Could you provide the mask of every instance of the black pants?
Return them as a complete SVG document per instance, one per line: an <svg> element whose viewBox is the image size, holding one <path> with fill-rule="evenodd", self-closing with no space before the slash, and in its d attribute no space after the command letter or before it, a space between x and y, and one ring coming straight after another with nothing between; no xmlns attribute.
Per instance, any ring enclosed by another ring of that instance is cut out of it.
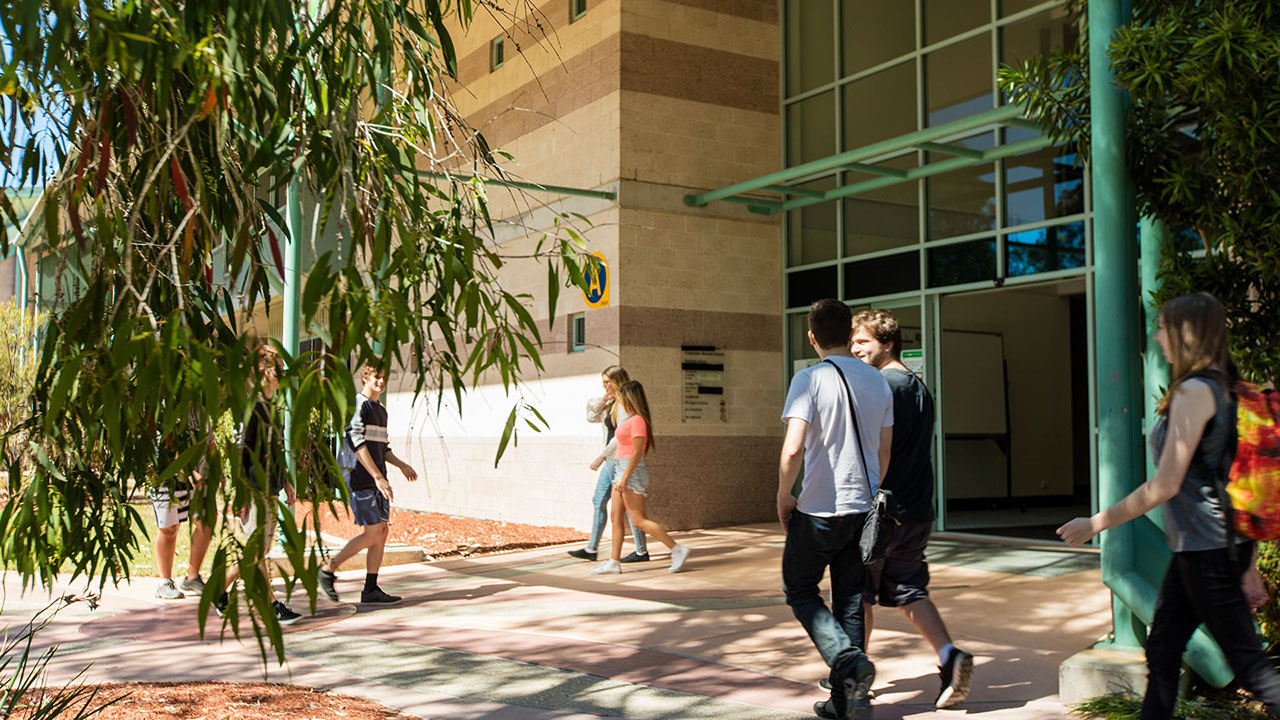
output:
<svg viewBox="0 0 1280 720"><path fill-rule="evenodd" d="M1280 719L1280 676L1263 651L1241 585L1242 577L1252 558L1253 544L1238 545L1232 559L1225 549L1175 553L1160 591L1146 649L1149 672L1148 685L1140 716L1141 720L1167 720L1172 717L1184 649L1195 629L1203 622L1223 651L1238 683L1264 703L1272 716Z"/></svg>
<svg viewBox="0 0 1280 720"><path fill-rule="evenodd" d="M843 697L842 680L852 672L856 659L864 654L864 619L862 601L865 574L858 542L867 513L824 518L795 511L790 519L783 556L782 571L786 600L831 670L830 678L834 697ZM819 584L828 566L831 572L832 608L828 609L819 591Z"/></svg>

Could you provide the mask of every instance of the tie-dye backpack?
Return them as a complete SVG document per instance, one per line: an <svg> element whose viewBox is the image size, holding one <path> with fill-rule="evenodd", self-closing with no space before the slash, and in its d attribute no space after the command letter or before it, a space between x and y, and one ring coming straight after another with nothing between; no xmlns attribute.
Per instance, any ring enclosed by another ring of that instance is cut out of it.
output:
<svg viewBox="0 0 1280 720"><path fill-rule="evenodd" d="M1237 404L1237 440L1235 457L1227 478L1226 492L1231 499L1236 532L1255 540L1266 541L1280 538L1280 393L1238 380L1233 389Z"/></svg>

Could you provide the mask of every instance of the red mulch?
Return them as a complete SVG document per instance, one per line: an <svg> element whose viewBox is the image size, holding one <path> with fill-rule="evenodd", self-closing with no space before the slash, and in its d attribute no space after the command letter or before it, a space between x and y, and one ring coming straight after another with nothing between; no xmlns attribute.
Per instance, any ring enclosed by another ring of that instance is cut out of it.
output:
<svg viewBox="0 0 1280 720"><path fill-rule="evenodd" d="M297 686L262 683L130 683L87 686L99 690L90 707L98 707L124 695L122 700L110 705L93 718L104 720L412 720L412 716L405 715L372 701ZM57 717L71 718L82 705L82 700Z"/></svg>
<svg viewBox="0 0 1280 720"><path fill-rule="evenodd" d="M585 540L586 535L572 528L538 526L449 516L438 513L428 513L402 509L392 507L389 541L422 548L430 559L459 555L467 556L541 547ZM324 533L348 539L359 534L362 529L351 523L345 510L340 510L340 519L335 517L325 508L321 513L321 526ZM305 517L309 511L307 507L298 507L298 517Z"/></svg>

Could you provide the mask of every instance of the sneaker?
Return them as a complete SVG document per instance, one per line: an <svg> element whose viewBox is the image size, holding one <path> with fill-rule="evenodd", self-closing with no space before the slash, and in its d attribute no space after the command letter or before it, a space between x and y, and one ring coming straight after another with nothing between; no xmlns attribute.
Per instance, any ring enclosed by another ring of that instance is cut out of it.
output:
<svg viewBox="0 0 1280 720"><path fill-rule="evenodd" d="M335 602L339 601L339 596L335 588L336 574L321 568L318 571L318 587L330 600Z"/></svg>
<svg viewBox="0 0 1280 720"><path fill-rule="evenodd" d="M609 559L599 563L596 567L591 570L590 574L594 575L611 574L621 574L620 562Z"/></svg>
<svg viewBox="0 0 1280 720"><path fill-rule="evenodd" d="M222 617L225 615L229 600L227 593L223 592L213 603L213 607L218 616Z"/></svg>
<svg viewBox="0 0 1280 720"><path fill-rule="evenodd" d="M401 597L390 595L386 593L380 588L376 588L371 591L363 591L361 594L361 603L372 605L389 605L399 603L402 599Z"/></svg>
<svg viewBox="0 0 1280 720"><path fill-rule="evenodd" d="M619 561L622 563L628 563L647 562L651 559L647 553L641 553L634 551Z"/></svg>
<svg viewBox="0 0 1280 720"><path fill-rule="evenodd" d="M833 688L829 679L830 678L824 677L818 681L818 685L821 689L829 691ZM869 690L867 694L868 698L874 699L876 695L875 696L874 690Z"/></svg>
<svg viewBox="0 0 1280 720"><path fill-rule="evenodd" d="M583 549L577 549L579 550L568 551L568 555L574 558L591 561L595 561L597 558L597 553Z"/></svg>
<svg viewBox="0 0 1280 720"><path fill-rule="evenodd" d="M690 554L690 549L684 545L677 544L671 551L671 564L669 570L670 573L675 573L680 571L685 564Z"/></svg>
<svg viewBox="0 0 1280 720"><path fill-rule="evenodd" d="M974 659L973 655L958 649L954 649L947 662L939 668L940 672L941 689L935 704L936 708L941 709L953 706L965 700L969 693Z"/></svg>
<svg viewBox="0 0 1280 720"><path fill-rule="evenodd" d="M293 611L278 600L273 603L273 606L276 617L280 625L285 626L293 624L301 619L302 615Z"/></svg>
<svg viewBox="0 0 1280 720"><path fill-rule="evenodd" d="M185 597L184 593L178 589L172 579L164 579L155 592L155 597L160 599L169 600L174 600L181 599Z"/></svg>
<svg viewBox="0 0 1280 720"><path fill-rule="evenodd" d="M875 665L863 654L855 663L852 674L843 680L847 702L845 718L849 720L870 720L872 716L871 695L871 689L875 676Z"/></svg>
<svg viewBox="0 0 1280 720"><path fill-rule="evenodd" d="M205 586L205 580L198 574L195 578L184 578L180 586L181 590L195 594L201 594Z"/></svg>

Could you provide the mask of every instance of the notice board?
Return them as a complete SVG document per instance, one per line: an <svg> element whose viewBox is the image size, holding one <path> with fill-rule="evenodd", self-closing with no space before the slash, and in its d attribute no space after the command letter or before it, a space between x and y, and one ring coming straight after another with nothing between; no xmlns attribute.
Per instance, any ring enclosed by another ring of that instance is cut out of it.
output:
<svg viewBox="0 0 1280 720"><path fill-rule="evenodd" d="M727 408L725 398L725 352L714 346L686 345L681 347L682 411L682 422L700 424L727 423Z"/></svg>

